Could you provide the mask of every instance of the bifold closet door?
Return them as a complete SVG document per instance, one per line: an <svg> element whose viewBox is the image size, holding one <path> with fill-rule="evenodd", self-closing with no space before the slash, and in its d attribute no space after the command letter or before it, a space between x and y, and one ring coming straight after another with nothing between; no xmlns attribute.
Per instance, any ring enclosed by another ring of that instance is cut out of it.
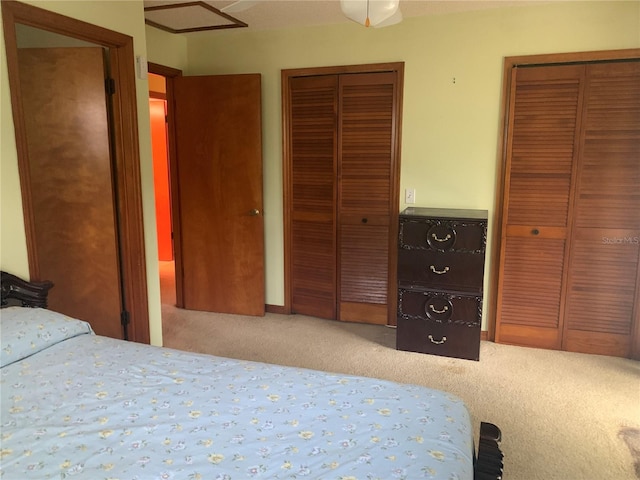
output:
<svg viewBox="0 0 640 480"><path fill-rule="evenodd" d="M572 231L563 340L563 350L628 357L633 353L634 335L637 343L640 312L638 307L640 234L640 61L587 65L586 71L582 128L579 140L580 150L574 207L574 223Z"/></svg>
<svg viewBox="0 0 640 480"><path fill-rule="evenodd" d="M389 280L392 244L395 253L395 231L391 219L396 191L396 112L398 101L397 73L382 72L295 77L290 80L290 135L291 167L290 171L291 199L291 286L292 308L293 312L326 318L387 325L389 317Z"/></svg>
<svg viewBox="0 0 640 480"><path fill-rule="evenodd" d="M509 118L496 328L496 342L627 357L639 354L639 314L638 308L640 227L640 62L622 62L517 68L513 71Z"/></svg>
<svg viewBox="0 0 640 480"><path fill-rule="evenodd" d="M291 185L292 191L291 214L291 230L292 308L294 312L329 319L336 319L336 207L338 75L302 77L292 79L290 84L291 104Z"/></svg>
<svg viewBox="0 0 640 480"><path fill-rule="evenodd" d="M388 324L389 272L391 241L391 215L395 161L394 148L394 111L397 89L395 73L373 73L340 76L340 97L338 141L338 216L339 320L384 324Z"/></svg>

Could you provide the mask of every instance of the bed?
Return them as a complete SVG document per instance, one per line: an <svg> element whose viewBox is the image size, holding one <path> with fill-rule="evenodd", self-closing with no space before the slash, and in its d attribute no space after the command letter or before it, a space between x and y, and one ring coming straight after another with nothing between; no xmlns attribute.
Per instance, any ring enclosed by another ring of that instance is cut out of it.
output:
<svg viewBox="0 0 640 480"><path fill-rule="evenodd" d="M0 474L2 479L215 479L219 480L260 478L279 479L431 479L454 480L503 478L499 428L487 423L481 424L479 440L475 443L468 410L459 398L435 389L374 379L204 355L96 336L88 323L45 309L49 282L25 282L3 271L1 325L1 419Z"/></svg>

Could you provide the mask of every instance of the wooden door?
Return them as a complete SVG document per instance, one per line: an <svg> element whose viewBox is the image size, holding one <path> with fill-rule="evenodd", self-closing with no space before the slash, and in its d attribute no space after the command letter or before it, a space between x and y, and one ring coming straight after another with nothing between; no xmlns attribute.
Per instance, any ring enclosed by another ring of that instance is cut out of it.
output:
<svg viewBox="0 0 640 480"><path fill-rule="evenodd" d="M35 238L35 255L40 276L53 282L55 286L49 293L49 309L88 321L97 334L123 339L121 320L122 303L116 210L113 192L113 178L105 88L105 72L102 48L91 48L42 48L18 49L20 87L27 142L30 190Z"/></svg>
<svg viewBox="0 0 640 480"><path fill-rule="evenodd" d="M182 298L184 308L198 310L263 316L265 307L264 266L264 233L262 205L261 96L261 80L259 74L241 75L177 77L173 80L174 110L173 114L175 141L177 188L177 217L176 261L178 298Z"/></svg>
<svg viewBox="0 0 640 480"><path fill-rule="evenodd" d="M395 251L395 236L392 232L391 225L393 188L395 165L394 111L397 91L396 74L391 72L340 76L339 93L338 152L338 222L339 320L387 324L389 319L388 299L390 295L389 280L391 250Z"/></svg>
<svg viewBox="0 0 640 480"><path fill-rule="evenodd" d="M291 288L292 310L297 313L331 319L336 319L337 276L336 257L336 219L337 129L338 97L338 75L327 75L314 77L301 77L292 79L290 84L291 106L290 118L291 138L290 150L292 159L290 172L292 193L291 216L291 233L292 237L290 257L293 281Z"/></svg>
<svg viewBox="0 0 640 480"><path fill-rule="evenodd" d="M504 197L499 286L496 331L496 341L556 349L561 347L563 309L563 287L566 274L567 242L570 226L570 209L577 157L576 136L580 129L578 118L581 108L584 65L537 68L516 68L513 72L509 129L511 133L508 140L506 181Z"/></svg>
<svg viewBox="0 0 640 480"><path fill-rule="evenodd" d="M574 206L574 225L572 233L563 339L563 349L573 351L628 357L632 354L634 326L640 327L638 299L640 236L640 61L588 65L586 68L585 94L576 192Z"/></svg>

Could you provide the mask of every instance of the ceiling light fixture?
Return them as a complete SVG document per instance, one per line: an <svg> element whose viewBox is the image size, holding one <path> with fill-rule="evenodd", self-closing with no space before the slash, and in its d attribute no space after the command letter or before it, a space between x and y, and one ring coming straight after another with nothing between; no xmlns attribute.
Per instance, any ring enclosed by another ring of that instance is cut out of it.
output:
<svg viewBox="0 0 640 480"><path fill-rule="evenodd" d="M391 25L397 23L402 20L402 16L399 10L399 0L340 0L341 8L345 16L355 22L367 27L371 26L376 27Z"/></svg>

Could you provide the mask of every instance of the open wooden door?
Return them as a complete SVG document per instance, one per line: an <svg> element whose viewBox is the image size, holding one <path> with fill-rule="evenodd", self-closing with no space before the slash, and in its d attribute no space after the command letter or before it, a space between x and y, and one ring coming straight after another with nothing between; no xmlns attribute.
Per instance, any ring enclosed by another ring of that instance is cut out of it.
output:
<svg viewBox="0 0 640 480"><path fill-rule="evenodd" d="M40 278L53 281L55 287L49 294L49 308L89 322L97 334L118 338L125 338L120 312L124 310L121 284L117 214L113 188L114 182L106 99L104 55L102 47L18 48L21 97L27 135L29 189L35 235L34 246Z"/></svg>
<svg viewBox="0 0 640 480"><path fill-rule="evenodd" d="M177 305L187 309L262 316L265 310L264 263L264 230L262 206L261 90L260 74L239 75L177 77L173 79L173 110L169 116L174 135L174 213L174 224L177 298L183 301Z"/></svg>

